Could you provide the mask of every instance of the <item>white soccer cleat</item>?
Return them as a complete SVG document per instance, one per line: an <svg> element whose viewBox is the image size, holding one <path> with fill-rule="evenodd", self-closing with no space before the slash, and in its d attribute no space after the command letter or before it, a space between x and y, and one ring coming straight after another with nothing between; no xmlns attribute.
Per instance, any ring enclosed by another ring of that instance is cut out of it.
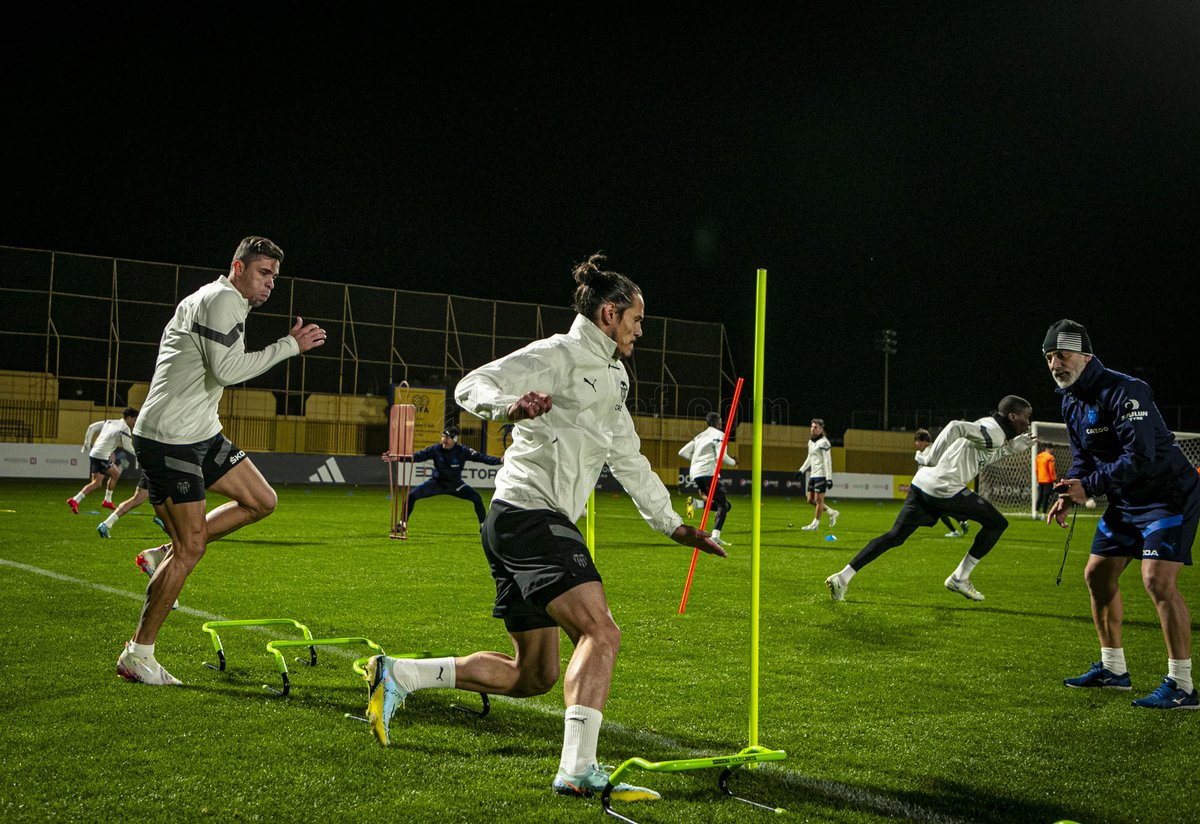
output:
<svg viewBox="0 0 1200 824"><path fill-rule="evenodd" d="M829 509L829 527L832 528L836 526L837 521L841 511Z"/></svg>
<svg viewBox="0 0 1200 824"><path fill-rule="evenodd" d="M958 531L950 531L952 532L946 533L944 537L949 538L957 538L962 537Z"/></svg>
<svg viewBox="0 0 1200 824"><path fill-rule="evenodd" d="M153 656L141 656L133 654L129 648L131 642L126 642L125 647L117 662L116 671L119 676L131 682L140 683L155 686L182 686L182 682L177 679L168 672L157 662Z"/></svg>
<svg viewBox="0 0 1200 824"><path fill-rule="evenodd" d="M986 597L976 589L969 579L962 580L958 579L951 575L944 582L945 587L952 592L956 592L973 601L983 601Z"/></svg>
<svg viewBox="0 0 1200 824"><path fill-rule="evenodd" d="M819 521L814 521L807 525L801 528L801 530L808 531L813 531L819 528Z"/></svg>
<svg viewBox="0 0 1200 824"><path fill-rule="evenodd" d="M825 579L825 583L829 590L833 601L838 602L843 601L849 584L843 582L838 574L834 574Z"/></svg>

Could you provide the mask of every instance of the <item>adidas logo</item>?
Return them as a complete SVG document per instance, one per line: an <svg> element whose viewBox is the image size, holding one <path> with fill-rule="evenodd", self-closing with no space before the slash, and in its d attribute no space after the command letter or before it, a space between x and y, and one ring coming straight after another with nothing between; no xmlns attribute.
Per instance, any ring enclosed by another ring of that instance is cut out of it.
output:
<svg viewBox="0 0 1200 824"><path fill-rule="evenodd" d="M345 483L345 480L336 462L334 457L329 457L322 466L319 467L316 473L311 474L308 481L318 483Z"/></svg>

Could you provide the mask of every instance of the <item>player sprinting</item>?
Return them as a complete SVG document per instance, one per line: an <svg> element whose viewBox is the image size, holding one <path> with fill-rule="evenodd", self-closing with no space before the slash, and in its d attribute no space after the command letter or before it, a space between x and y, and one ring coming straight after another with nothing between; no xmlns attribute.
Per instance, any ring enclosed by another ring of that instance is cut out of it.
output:
<svg viewBox="0 0 1200 824"><path fill-rule="evenodd" d="M825 504L826 494L833 486L831 443L826 436L824 420L817 418L813 418L810 425L810 436L807 458L797 472L798 477L807 473L806 499L809 504L814 506L814 519L801 529L811 531L819 528L822 512L828 512L828 527L833 529L841 512Z"/></svg>
<svg viewBox="0 0 1200 824"><path fill-rule="evenodd" d="M707 496L713 477L717 472L717 462L724 436L722 419L718 412L710 412L706 417L707 427L679 450L679 456L690 461L689 473L692 483L703 496ZM720 534L728 514L732 507L722 486L719 482L713 492L713 499L710 511L714 514L714 528L710 530L713 540L725 547L730 545L721 539ZM736 466L736 461L726 452L721 463L725 466Z"/></svg>
<svg viewBox="0 0 1200 824"><path fill-rule="evenodd" d="M89 459L90 479L80 491L66 501L73 513L78 514L80 505L87 495L105 485L104 502L100 505L106 509L115 509L112 499L113 492L121 474L121 468L112 461L113 452L121 445L133 452L132 429L138 417L138 409L125 408L121 418L94 422L87 429L81 450L87 452L90 446Z"/></svg>
<svg viewBox="0 0 1200 824"><path fill-rule="evenodd" d="M727 553L704 532L684 523L671 506L671 496L644 456L626 402L630 379L621 358L630 356L642 329L645 306L641 291L627 276L598 268L605 258L597 254L575 268L574 321L569 332L538 341L469 373L456 387L456 400L465 410L485 419L515 426L482 532L482 546L497 588L493 616L504 620L515 655L484 651L463 657L413 660L374 656L366 667L370 696L366 713L377 739L388 744L392 714L412 691L428 688L454 688L522 698L549 692L560 676L560 631L575 645L562 685L566 707L560 764L551 786L559 795L588 796L603 791L609 776L597 761L598 738L620 641L600 576L576 525L605 463L629 494L641 515L654 529L681 544L723 557ZM625 802L659 798L655 791L620 783L611 797Z"/></svg>
<svg viewBox="0 0 1200 824"><path fill-rule="evenodd" d="M148 481L150 501L166 525L172 543L140 554L138 563L151 577L137 630L117 660L117 673L128 680L153 685L181 684L154 659L155 639L192 569L201 558L208 543L272 513L277 495L243 451L223 436L217 408L225 386L250 380L283 360L324 344L325 331L298 318L289 333L261 351L246 352L244 329L250 309L264 304L273 290L283 256L282 249L266 238L251 236L241 240L227 273L183 299L163 332L150 388L133 431L134 449ZM231 499L206 514L206 494L209 489Z"/></svg>
<svg viewBox="0 0 1200 824"><path fill-rule="evenodd" d="M502 457L485 455L458 442L460 428L452 425L445 428L439 442L417 452L411 459L415 463L431 460L434 464L433 476L409 493L406 519L397 524L397 530L402 537L407 537L407 525L417 501L439 495L449 495L472 502L478 522L482 524L486 515L481 494L462 479L463 471L467 461L496 466L503 464Z"/></svg>
<svg viewBox="0 0 1200 824"><path fill-rule="evenodd" d="M902 544L920 527L934 526L942 515L975 521L980 527L971 548L944 583L946 588L974 601L983 601L984 597L971 582L970 576L976 565L993 547L1007 527L1008 521L994 506L967 486L982 468L1006 456L1026 451L1033 441L1027 434L1031 424L1032 407L1025 399L1010 394L1000 401L997 412L973 422L959 420L950 422L938 435L923 466L915 474L906 499L891 529L868 543L844 569L825 580L834 601L842 601L852 578L864 567L889 550Z"/></svg>
<svg viewBox="0 0 1200 824"><path fill-rule="evenodd" d="M917 429L914 435L914 444L916 449L915 460L918 466L925 466L929 460L933 442L932 436L926 428ZM951 531L944 536L948 538L956 538L964 536L969 533L969 521L961 520L957 524L944 514L939 520Z"/></svg>

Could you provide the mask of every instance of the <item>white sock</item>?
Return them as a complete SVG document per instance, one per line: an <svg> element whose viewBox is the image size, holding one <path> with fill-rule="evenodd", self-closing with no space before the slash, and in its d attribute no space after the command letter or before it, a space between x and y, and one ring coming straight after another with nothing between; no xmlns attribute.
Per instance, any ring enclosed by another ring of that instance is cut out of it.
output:
<svg viewBox="0 0 1200 824"><path fill-rule="evenodd" d="M1191 675L1191 658L1187 659L1168 659L1168 674L1176 683L1177 687L1187 693L1192 693L1194 686Z"/></svg>
<svg viewBox="0 0 1200 824"><path fill-rule="evenodd" d="M73 500L77 503L82 503L87 494L82 492L82 491L73 496Z"/></svg>
<svg viewBox="0 0 1200 824"><path fill-rule="evenodd" d="M848 565L837 574L842 583L847 585L857 572L852 566Z"/></svg>
<svg viewBox="0 0 1200 824"><path fill-rule="evenodd" d="M110 529L114 527L119 517L114 511L111 515L107 517L103 523L103 525Z"/></svg>
<svg viewBox="0 0 1200 824"><path fill-rule="evenodd" d="M112 500L113 492L110 490L106 490L105 495L105 501L111 504Z"/></svg>
<svg viewBox="0 0 1200 824"><path fill-rule="evenodd" d="M840 514L838 510L832 508L826 507L826 512L829 516L834 517L838 516Z"/></svg>
<svg viewBox="0 0 1200 824"><path fill-rule="evenodd" d="M714 529L710 534L714 539L718 539L720 536L720 529Z"/></svg>
<svg viewBox="0 0 1200 824"><path fill-rule="evenodd" d="M392 674L397 683L409 693L420 689L439 688L456 688L455 658L451 657L444 658L414 659L395 659L392 666Z"/></svg>
<svg viewBox="0 0 1200 824"><path fill-rule="evenodd" d="M140 657L153 657L155 648L155 644L141 644L131 641L128 647L129 652Z"/></svg>
<svg viewBox="0 0 1200 824"><path fill-rule="evenodd" d="M574 776L582 776L598 760L596 755L599 733L603 716L600 710L580 705L573 705L566 709L564 717L564 741L559 770L567 775Z"/></svg>
<svg viewBox="0 0 1200 824"><path fill-rule="evenodd" d="M1120 675L1127 673L1128 669L1125 658L1123 648L1109 648L1101 647L1101 657L1103 667L1113 674Z"/></svg>
<svg viewBox="0 0 1200 824"><path fill-rule="evenodd" d="M818 526L820 522L818 517L816 518L815 518L810 522L809 526Z"/></svg>
<svg viewBox="0 0 1200 824"><path fill-rule="evenodd" d="M971 573L980 560L967 553L954 572L953 577L960 581L964 581L968 580Z"/></svg>

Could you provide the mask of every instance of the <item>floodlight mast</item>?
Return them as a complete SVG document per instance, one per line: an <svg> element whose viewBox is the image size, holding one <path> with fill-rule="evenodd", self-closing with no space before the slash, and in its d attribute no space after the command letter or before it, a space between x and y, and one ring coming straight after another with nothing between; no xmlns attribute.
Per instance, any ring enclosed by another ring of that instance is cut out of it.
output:
<svg viewBox="0 0 1200 824"><path fill-rule="evenodd" d="M884 329L876 332L875 343L876 351L882 352L884 356L883 409L882 420L882 429L889 430L889 356L898 353L898 335L896 330Z"/></svg>

